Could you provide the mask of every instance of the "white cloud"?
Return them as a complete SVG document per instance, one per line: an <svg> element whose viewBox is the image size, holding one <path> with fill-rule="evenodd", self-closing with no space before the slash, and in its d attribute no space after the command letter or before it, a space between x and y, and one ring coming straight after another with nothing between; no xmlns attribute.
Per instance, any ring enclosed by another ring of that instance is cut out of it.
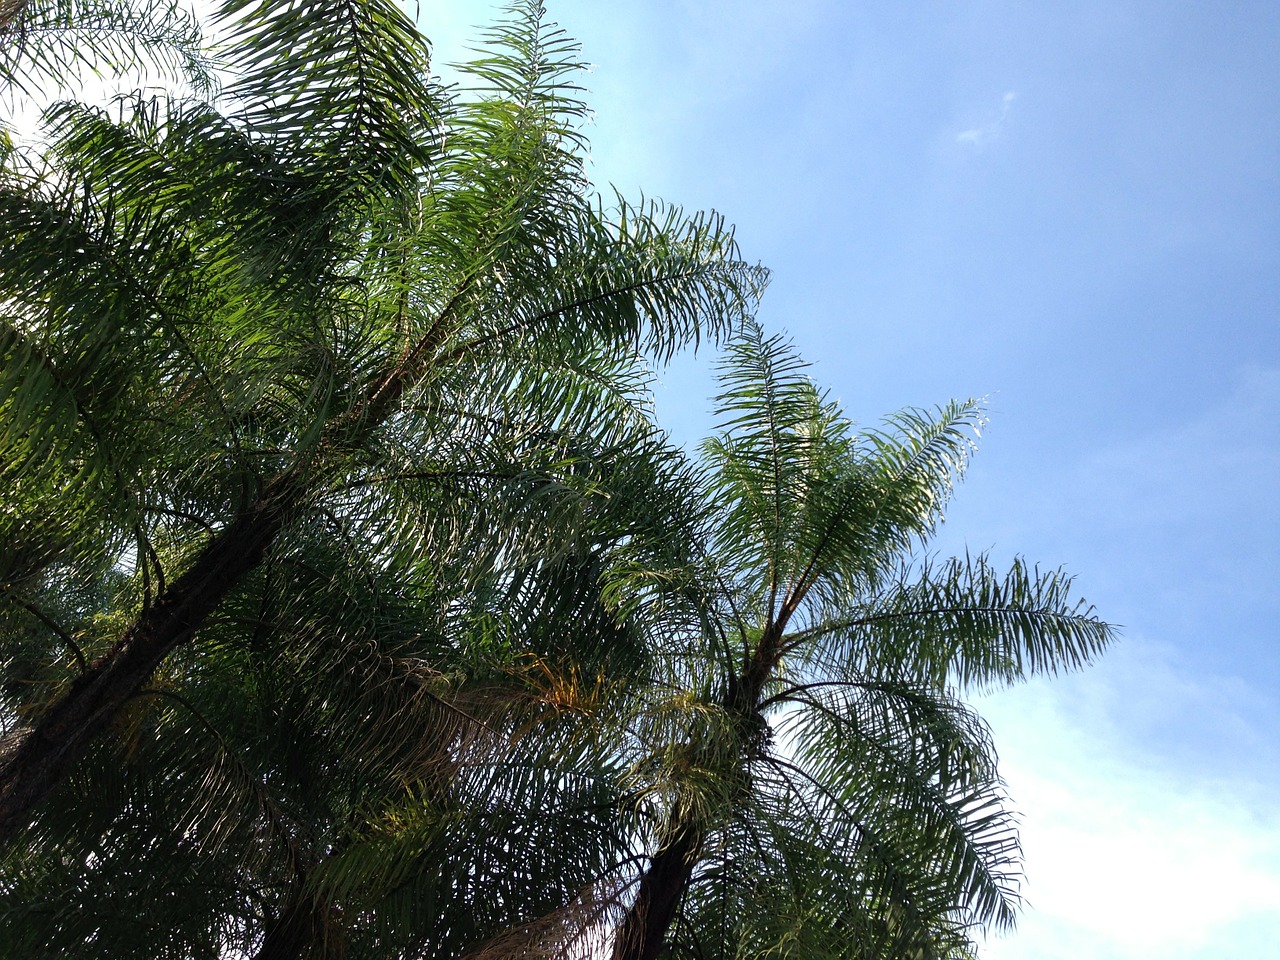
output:
<svg viewBox="0 0 1280 960"><path fill-rule="evenodd" d="M979 708L991 720L1015 807L1020 811L1027 872L1027 911L1015 935L990 942L982 954L986 960L1147 960L1182 960L1269 955L1280 932L1280 815L1272 798L1278 771L1241 771L1230 779L1213 779L1198 770L1154 755L1135 735L1132 696L1167 709L1203 710L1205 723L1226 729L1237 723L1227 688L1217 681L1180 677L1159 648L1134 641L1115 667L1080 676L1038 683L987 698Z"/></svg>
<svg viewBox="0 0 1280 960"><path fill-rule="evenodd" d="M1004 126L1017 95L1015 91L1008 91L1002 97L998 111L994 114L984 123L961 131L956 137L957 143L975 148L979 148L996 139L1001 135Z"/></svg>

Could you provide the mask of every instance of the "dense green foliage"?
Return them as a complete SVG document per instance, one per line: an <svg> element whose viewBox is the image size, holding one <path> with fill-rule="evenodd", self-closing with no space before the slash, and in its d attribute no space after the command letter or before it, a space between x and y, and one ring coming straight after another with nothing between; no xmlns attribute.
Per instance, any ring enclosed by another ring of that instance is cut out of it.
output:
<svg viewBox="0 0 1280 960"><path fill-rule="evenodd" d="M1085 663L1110 636L1059 574L921 557L981 419L972 403L899 415L883 433L856 430L804 375L800 361L752 319L765 274L742 260L719 218L596 196L585 179L574 46L528 1L492 30L461 91L439 86L418 28L385 0L230 2L219 12L220 47L176 8L92 2L5 7L6 89L30 95L82 64L167 71L169 93L130 93L105 108L68 100L47 109L42 144L4 138L0 185L0 820L0 957L363 957L632 956L965 957L977 931L1013 922L1018 848L985 728L957 691ZM704 338L724 344L720 434L691 462L653 424L646 392L652 366Z"/></svg>

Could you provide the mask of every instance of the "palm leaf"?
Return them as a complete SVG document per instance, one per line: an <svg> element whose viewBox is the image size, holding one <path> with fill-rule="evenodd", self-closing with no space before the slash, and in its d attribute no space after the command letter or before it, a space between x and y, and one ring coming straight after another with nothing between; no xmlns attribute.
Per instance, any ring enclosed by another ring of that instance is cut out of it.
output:
<svg viewBox="0 0 1280 960"><path fill-rule="evenodd" d="M52 90L66 90L91 75L113 74L114 79L131 81L161 79L207 97L215 87L213 59L194 13L182 4L166 0L138 2L102 0L12 0L0 8L0 36L3 40L3 53L0 57L0 92L38 100Z"/></svg>

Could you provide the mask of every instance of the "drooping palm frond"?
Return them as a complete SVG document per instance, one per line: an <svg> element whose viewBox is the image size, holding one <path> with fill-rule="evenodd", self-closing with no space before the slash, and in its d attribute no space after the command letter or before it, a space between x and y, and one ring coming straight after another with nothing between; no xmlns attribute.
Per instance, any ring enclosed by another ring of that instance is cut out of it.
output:
<svg viewBox="0 0 1280 960"><path fill-rule="evenodd" d="M272 155L278 170L275 188L280 208L272 228L279 243L282 226L289 225L290 241L299 260L321 266L321 257L341 250L353 227L365 229L371 213L400 220L414 207L419 186L437 153L443 95L430 76L428 44L398 4L382 0L258 3L228 0L219 11L220 19L234 24L226 56L239 70L226 92L230 118Z"/></svg>
<svg viewBox="0 0 1280 960"><path fill-rule="evenodd" d="M648 725L634 727L638 745L668 744L629 776L652 785L636 796L647 810L637 822L659 851L673 815L702 825L696 862L691 863L683 903L668 934L670 956L774 956L957 957L970 946L976 929L1010 924L1017 898L1017 841L986 728L973 713L951 698L911 683L870 680L859 686L814 686L792 695L789 707L757 732L695 695L672 694L670 706L652 713Z"/></svg>
<svg viewBox="0 0 1280 960"><path fill-rule="evenodd" d="M965 927L1009 927L1017 900L1017 840L996 768L993 744L985 725L972 711L949 697L909 683L875 679L862 685L813 688L797 700L800 708L781 723L781 730L796 749L796 760L810 779L805 786L839 803L844 814L827 820L829 836L851 827L860 845L849 851L869 859L864 874L872 885L873 898L885 903L911 901L927 915L960 917ZM920 871L915 882L926 884L922 890L894 891L894 870ZM850 824L844 821L851 813L858 818Z"/></svg>

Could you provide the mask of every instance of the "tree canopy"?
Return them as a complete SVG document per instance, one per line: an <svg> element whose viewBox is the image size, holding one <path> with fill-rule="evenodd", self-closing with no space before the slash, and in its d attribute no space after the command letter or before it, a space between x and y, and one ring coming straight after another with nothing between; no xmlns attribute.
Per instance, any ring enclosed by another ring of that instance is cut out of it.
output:
<svg viewBox="0 0 1280 960"><path fill-rule="evenodd" d="M1018 846L987 731L959 691L1086 663L1109 641L1110 629L1070 595L1070 579L1018 564L1000 574L981 556L941 562L922 553L982 419L975 403L898 414L882 432L857 430L804 374L800 358L753 320L766 272L744 260L720 217L596 194L587 180L576 48L533 2L514 2L453 89L433 77L426 37L388 0L225 2L211 43L194 17L165 4L31 2L3 7L0 80L12 96L29 96L77 68L161 71L168 82L96 104L60 99L45 110L43 140L2 139L0 257L0 956L336 958L554 956L966 957L978 931L1013 922ZM691 460L654 423L647 390L654 367L701 340L723 345L719 433Z"/></svg>

